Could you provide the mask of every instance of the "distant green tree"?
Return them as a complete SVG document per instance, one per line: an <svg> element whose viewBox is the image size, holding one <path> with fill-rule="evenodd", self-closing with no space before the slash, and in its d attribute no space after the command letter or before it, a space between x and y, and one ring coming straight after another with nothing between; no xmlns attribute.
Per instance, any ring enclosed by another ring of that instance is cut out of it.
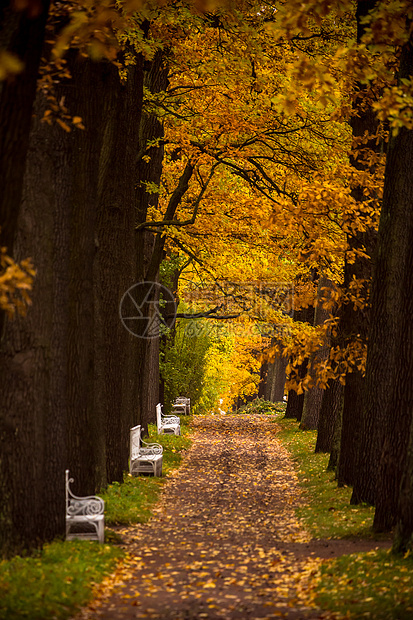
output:
<svg viewBox="0 0 413 620"><path fill-rule="evenodd" d="M191 411L196 412L198 402L201 396L206 368L206 356L212 342L206 319L178 319L175 329L167 337L160 355L160 372L164 383L165 405L165 411L169 410L174 399L178 396L183 396L191 398Z"/></svg>

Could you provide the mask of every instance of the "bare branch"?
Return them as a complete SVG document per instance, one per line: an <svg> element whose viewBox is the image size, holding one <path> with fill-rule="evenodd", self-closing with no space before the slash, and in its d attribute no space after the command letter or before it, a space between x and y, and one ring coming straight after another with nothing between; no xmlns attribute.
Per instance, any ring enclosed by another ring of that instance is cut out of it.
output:
<svg viewBox="0 0 413 620"><path fill-rule="evenodd" d="M136 227L136 230L140 230L145 228L149 228L151 229L161 227L174 226L179 227L191 225L195 223L196 218L199 208L199 206L216 168L220 164L216 163L212 167L209 175L207 179L203 184L200 192L196 200L193 204L193 212L191 218L181 221L174 219L168 219L168 213L172 212L172 208L170 208L171 202L175 195L176 190L172 195L165 215L165 220L159 221L143 222ZM182 197L185 192L183 192L179 199L179 203ZM185 175L185 170L181 178ZM177 204L174 210L176 210ZM192 168L192 173L194 169ZM189 188L187 187L185 191Z"/></svg>
<svg viewBox="0 0 413 620"><path fill-rule="evenodd" d="M209 318L220 320L226 320L238 318L240 315L240 313L231 315L217 315L219 314L213 315L221 308L219 306L215 308L205 312L193 313L177 313L176 318L188 319Z"/></svg>

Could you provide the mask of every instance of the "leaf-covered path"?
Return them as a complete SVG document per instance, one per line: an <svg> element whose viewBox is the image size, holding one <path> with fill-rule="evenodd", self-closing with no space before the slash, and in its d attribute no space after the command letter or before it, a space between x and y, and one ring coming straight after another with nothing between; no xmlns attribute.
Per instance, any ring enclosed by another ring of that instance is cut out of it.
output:
<svg viewBox="0 0 413 620"><path fill-rule="evenodd" d="M307 586L319 562L317 549L309 545L309 537L295 517L294 508L300 500L296 477L290 458L276 437L276 424L265 416L223 416L198 417L194 421L194 441L181 467L166 485L155 516L148 524L140 525L123 532L130 557L128 562L102 586L100 595L89 608L83 610L79 617L110 620L141 618L173 620L215 619L320 618L322 614L307 606ZM115 586L108 591L108 585L114 582Z"/></svg>

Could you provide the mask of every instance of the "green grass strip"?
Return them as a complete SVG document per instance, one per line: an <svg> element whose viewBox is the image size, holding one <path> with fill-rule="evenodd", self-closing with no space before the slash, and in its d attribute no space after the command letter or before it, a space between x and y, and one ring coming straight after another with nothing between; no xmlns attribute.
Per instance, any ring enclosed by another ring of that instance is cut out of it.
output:
<svg viewBox="0 0 413 620"><path fill-rule="evenodd" d="M316 589L315 603L323 609L335 612L339 618L386 620L411 620L413 616L413 557L398 557L385 550L379 550L370 552L343 556L322 566L321 573Z"/></svg>
<svg viewBox="0 0 413 620"><path fill-rule="evenodd" d="M362 553L356 553L324 562L316 579L314 601L322 610L334 613L336 618L387 620L411 620L413 616L413 559L408 553L405 557L395 556L385 549ZM342 538L357 537L366 539L374 537L371 528L375 509L367 505L356 506L350 505L351 488L338 488L332 472L326 471L329 456L324 454L314 454L316 431L301 431L294 420L282 419L277 416L276 420L281 429L279 436L295 462L306 505L299 508L298 515L303 521L308 531L316 538Z"/></svg>
<svg viewBox="0 0 413 620"><path fill-rule="evenodd" d="M351 487L338 487L334 473L327 470L329 455L322 453L314 454L317 432L300 430L297 421L283 418L276 421L282 427L279 436L289 451L296 465L299 480L304 493L305 504L298 511L298 515L303 521L310 534L316 538L346 538L353 537L372 538L371 528L375 511L371 506L363 505L350 505Z"/></svg>
<svg viewBox="0 0 413 620"><path fill-rule="evenodd" d="M121 550L111 545L104 545L91 541L75 541L65 542L57 541L44 546L43 550L36 555L24 557L17 556L10 560L0 561L0 620L27 619L31 620L68 619L91 598L94 583L98 582L115 568L116 562L123 554Z"/></svg>

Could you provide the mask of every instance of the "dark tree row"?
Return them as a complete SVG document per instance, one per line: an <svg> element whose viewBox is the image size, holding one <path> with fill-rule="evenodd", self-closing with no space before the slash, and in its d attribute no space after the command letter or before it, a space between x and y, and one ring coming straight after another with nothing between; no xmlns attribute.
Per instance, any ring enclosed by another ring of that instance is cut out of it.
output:
<svg viewBox="0 0 413 620"><path fill-rule="evenodd" d="M161 253L153 257L151 241L145 232L136 230L137 223L146 221L146 212L153 196L147 193L141 181L159 182L162 162L161 148L152 148L150 169L142 158L150 139L162 136L162 123L152 114L143 112L143 89L164 90L167 70L160 52L150 62L137 52L121 76L118 67L124 58L119 54L116 64L106 60L92 61L72 48L67 55L67 75L56 85L55 96L73 116L81 117L84 129L65 130L60 124L41 122L49 104L46 92L35 88L40 57L50 53L44 35L48 4L43 2L41 16L15 12L11 4L2 12L1 30L16 27L9 48L26 60L25 70L12 81L3 83L0 95L0 112L2 183L1 224L8 250L17 261L30 255L38 270L27 315L10 320L3 316L0 356L0 447L0 548L5 552L32 546L64 533L64 471L68 467L75 480L75 494L93 494L108 482L121 481L128 464L130 426L139 422L145 426L154 414L159 391L157 350L152 341L136 338L124 328L119 317L119 303L127 288L144 279L150 263L152 279L156 279ZM21 50L21 41L25 42L27 50Z"/></svg>
<svg viewBox="0 0 413 620"><path fill-rule="evenodd" d="M316 451L331 452L329 467L336 469L338 484L353 486L352 503L365 502L375 506L374 530L380 532L395 529L394 550L403 552L412 547L413 533L413 453L412 449L413 425L412 397L413 375L412 305L413 241L413 187L411 173L413 162L413 130L405 126L395 135L390 131L387 152L383 198L378 235L372 230L348 236L349 248L362 250L372 257L371 261L362 258L345 265L345 281L349 282L353 276L367 280L372 277L369 308L356 311L351 303L344 304L340 310L340 323L336 342L344 343L356 335L368 341L366 376L357 370L347 375L344 389L335 381L330 381L324 393L319 422L312 426L318 429ZM354 105L357 113L351 120L353 136L376 135L377 123L372 107L362 103L364 95L362 84ZM399 82L413 79L413 39L410 33L410 39L401 47L397 78ZM292 392L287 409L287 416L301 420L304 400ZM363 35L363 18L377 3L373 0L357 3L358 39ZM356 168L369 171L368 165L354 158L352 162ZM356 188L353 194L356 200L364 201L362 188ZM366 146L371 149L381 148L373 140Z"/></svg>

